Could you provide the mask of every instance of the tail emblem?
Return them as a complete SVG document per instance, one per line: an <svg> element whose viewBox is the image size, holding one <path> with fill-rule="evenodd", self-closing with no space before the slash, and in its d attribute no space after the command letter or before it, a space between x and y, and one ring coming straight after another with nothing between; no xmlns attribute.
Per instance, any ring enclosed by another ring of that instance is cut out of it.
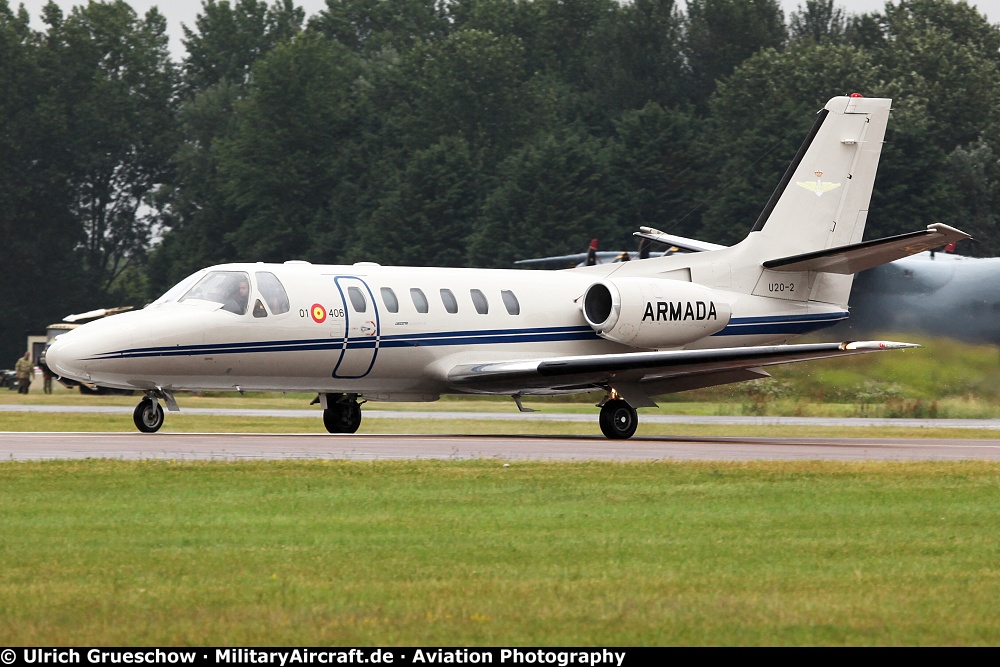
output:
<svg viewBox="0 0 1000 667"><path fill-rule="evenodd" d="M808 181L796 182L796 185L813 192L819 197L824 193L837 188L842 184L838 183L824 182L821 179L824 172L818 170L813 172L816 177L816 181Z"/></svg>

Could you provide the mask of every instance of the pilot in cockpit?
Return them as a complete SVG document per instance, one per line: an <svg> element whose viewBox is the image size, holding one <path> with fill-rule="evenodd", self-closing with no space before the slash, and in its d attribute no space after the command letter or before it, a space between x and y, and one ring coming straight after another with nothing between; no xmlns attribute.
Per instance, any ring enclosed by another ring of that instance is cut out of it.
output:
<svg viewBox="0 0 1000 667"><path fill-rule="evenodd" d="M249 297L249 285L247 277L241 275L231 281L228 293L223 304L223 308L228 311L241 315L245 313L247 308Z"/></svg>

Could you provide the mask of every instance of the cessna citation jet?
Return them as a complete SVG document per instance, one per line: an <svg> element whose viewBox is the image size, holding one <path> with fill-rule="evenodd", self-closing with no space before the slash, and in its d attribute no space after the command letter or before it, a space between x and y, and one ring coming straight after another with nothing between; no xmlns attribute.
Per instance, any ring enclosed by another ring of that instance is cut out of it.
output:
<svg viewBox="0 0 1000 667"><path fill-rule="evenodd" d="M765 377L769 365L917 346L883 341L787 345L788 339L847 319L853 273L969 236L941 223L905 235L861 241L890 108L890 99L835 97L828 102L745 240L736 245L708 251L557 271L384 267L372 263L332 266L293 261L282 264L238 263L205 268L184 280L146 308L91 322L58 337L47 352L48 365L58 375L94 385L144 391L133 417L138 430L155 433L165 421L161 403L177 411L177 390L316 391L328 431L349 434L359 429L362 401L432 401L444 393L510 395L521 409L521 396L603 391L599 423L607 438L629 438L637 430L637 407L653 407L656 395Z"/></svg>

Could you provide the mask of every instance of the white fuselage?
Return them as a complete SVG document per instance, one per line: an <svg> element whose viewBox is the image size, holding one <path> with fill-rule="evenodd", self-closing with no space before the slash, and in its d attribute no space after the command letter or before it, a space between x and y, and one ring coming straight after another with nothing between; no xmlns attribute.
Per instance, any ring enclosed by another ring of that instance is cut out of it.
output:
<svg viewBox="0 0 1000 667"><path fill-rule="evenodd" d="M732 316L684 344L632 346L601 337L585 319L580 298L595 281L630 272L622 265L555 271L388 267L371 264L336 266L291 262L283 264L242 263L217 266L195 273L145 309L112 316L61 335L48 351L49 364L57 375L108 387L143 390L268 390L358 394L374 400L435 400L440 394L469 392L448 383L448 370L463 365L573 355L613 354L655 348L697 349L772 344L837 322L848 316L842 306L806 300L791 300L785 292L772 297L713 288ZM184 296L212 271L246 274L250 279L249 301L244 314L227 311L219 301ZM657 262L656 290L678 284L672 276L711 271L710 253L642 261ZM261 273L275 275L287 294L287 304L276 308L261 296ZM651 295L646 307L656 315L671 310ZM680 321L659 326L702 326L700 321ZM546 389L524 393L557 393Z"/></svg>

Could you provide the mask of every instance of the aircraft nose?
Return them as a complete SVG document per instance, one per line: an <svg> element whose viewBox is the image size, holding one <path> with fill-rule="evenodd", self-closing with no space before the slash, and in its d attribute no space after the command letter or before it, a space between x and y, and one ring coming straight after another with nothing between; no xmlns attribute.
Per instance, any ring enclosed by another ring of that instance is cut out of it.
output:
<svg viewBox="0 0 1000 667"><path fill-rule="evenodd" d="M68 334L63 334L53 341L46 351L45 358L46 364L54 374L58 376L81 380L86 378L81 377L83 373L83 357L79 352L81 348L78 341L68 340Z"/></svg>
<svg viewBox="0 0 1000 667"><path fill-rule="evenodd" d="M108 322L95 322L58 336L48 347L45 357L47 365L56 375L86 382L96 381L91 376L91 367L96 360L112 351L121 349L130 345L132 340L132 328Z"/></svg>

